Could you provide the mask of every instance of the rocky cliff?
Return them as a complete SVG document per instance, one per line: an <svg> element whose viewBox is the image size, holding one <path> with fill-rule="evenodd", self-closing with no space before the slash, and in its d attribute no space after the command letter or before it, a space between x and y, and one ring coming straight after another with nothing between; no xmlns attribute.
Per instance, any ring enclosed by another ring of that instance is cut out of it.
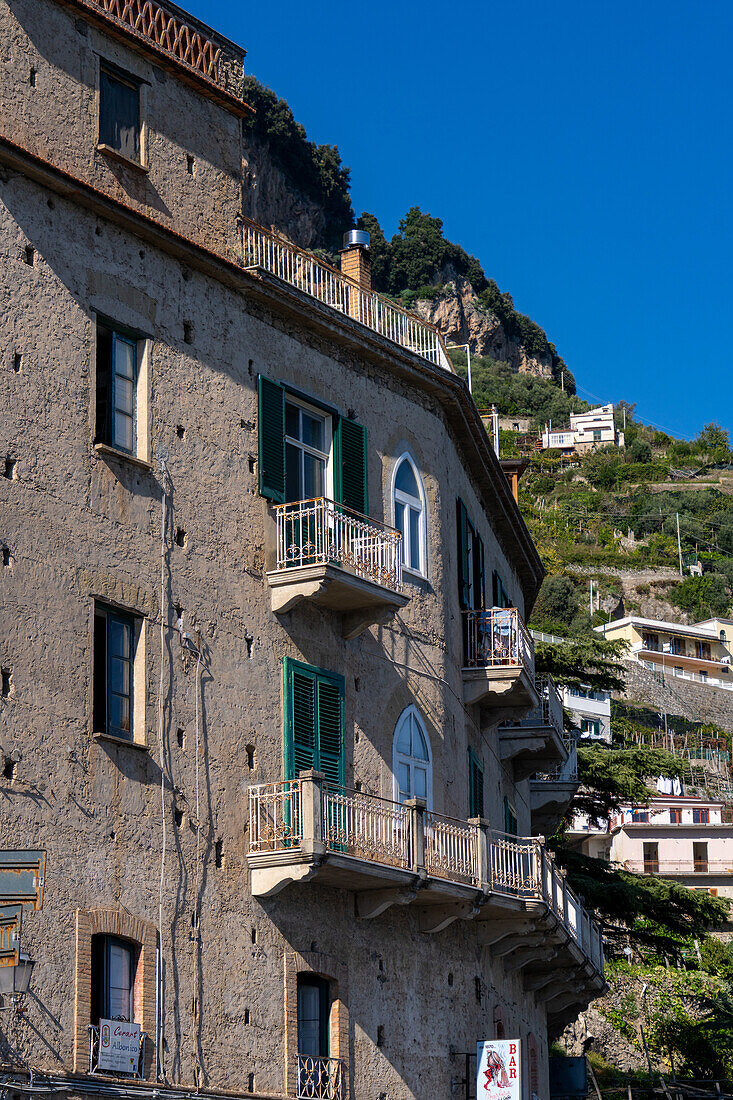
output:
<svg viewBox="0 0 733 1100"><path fill-rule="evenodd" d="M243 155L244 179L243 214L262 225L275 228L300 247L307 249L322 248L326 225L326 216L323 204L304 194L296 185L292 177L287 175L278 164L271 145L246 134Z"/></svg>
<svg viewBox="0 0 733 1100"><path fill-rule="evenodd" d="M422 317L438 327L447 344L469 344L472 354L482 356L509 363L514 371L549 378L553 376L552 356L534 357L529 355L522 344L508 336L501 321L495 314L483 307L468 280L455 277L445 284L440 294L431 299L417 299L414 309Z"/></svg>

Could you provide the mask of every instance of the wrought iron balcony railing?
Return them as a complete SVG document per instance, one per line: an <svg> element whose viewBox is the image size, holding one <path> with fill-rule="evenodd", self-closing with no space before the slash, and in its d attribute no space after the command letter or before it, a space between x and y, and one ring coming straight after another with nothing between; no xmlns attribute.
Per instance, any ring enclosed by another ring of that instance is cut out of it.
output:
<svg viewBox="0 0 733 1100"><path fill-rule="evenodd" d="M493 894L546 904L600 974L604 970L600 930L594 919L588 915L541 841L535 837L519 837L491 830L480 818L464 821L429 811L419 799L403 804L343 787L328 786L318 772L304 772L299 779L249 787L250 813L249 835L252 866L267 853L281 853L289 866L300 849L305 857L320 845L320 850L361 860L374 866L426 874L428 878L455 884L457 888L472 887L486 896Z"/></svg>
<svg viewBox="0 0 733 1100"><path fill-rule="evenodd" d="M530 634L516 609L493 608L488 610L468 610L463 612L465 645L465 668L490 668L513 667L522 668L534 676L534 645Z"/></svg>
<svg viewBox="0 0 733 1100"><path fill-rule="evenodd" d="M314 499L275 506L277 530L277 569L281 570L318 565L334 565L394 591L400 591L402 579L401 532L364 516L326 498Z"/></svg>
<svg viewBox="0 0 733 1100"><path fill-rule="evenodd" d="M341 1059L314 1057L297 1054L297 1100L344 1100L344 1066Z"/></svg>
<svg viewBox="0 0 733 1100"><path fill-rule="evenodd" d="M263 269L337 311L356 320L373 331L441 368L453 372L441 335L436 328L375 292L364 290L359 284L308 252L302 250L277 233L245 218L244 223L244 266Z"/></svg>

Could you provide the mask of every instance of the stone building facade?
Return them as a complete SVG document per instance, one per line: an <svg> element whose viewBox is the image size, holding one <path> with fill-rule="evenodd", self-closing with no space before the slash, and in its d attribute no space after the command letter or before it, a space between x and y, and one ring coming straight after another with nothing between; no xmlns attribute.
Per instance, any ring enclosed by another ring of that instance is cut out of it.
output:
<svg viewBox="0 0 733 1100"><path fill-rule="evenodd" d="M462 1094L463 1055L496 1035L523 1039L523 1093L547 1096L547 1036L603 987L600 933L531 833L530 776L563 759L561 732L546 723L511 725L541 703L524 626L542 578L542 566L466 388L450 369L436 333L307 257L243 220L241 50L176 9L141 0L0 0L3 108L0 125L1 393L2 408L0 818L2 849L47 851L44 907L23 917L22 946L35 960L31 994L0 1013L0 1060L19 1094L33 1081L53 1094L110 1096L222 1091L262 1096L447 1097ZM99 1020L119 1017L141 1025L147 1044L132 1076L99 1071Z"/></svg>

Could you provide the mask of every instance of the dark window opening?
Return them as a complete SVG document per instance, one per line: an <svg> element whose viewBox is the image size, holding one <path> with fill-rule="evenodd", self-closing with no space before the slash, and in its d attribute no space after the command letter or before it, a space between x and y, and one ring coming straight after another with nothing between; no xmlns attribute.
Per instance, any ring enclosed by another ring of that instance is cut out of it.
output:
<svg viewBox="0 0 733 1100"><path fill-rule="evenodd" d="M645 873L655 874L659 873L659 863L658 844L655 842L643 843L643 864Z"/></svg>
<svg viewBox="0 0 733 1100"><path fill-rule="evenodd" d="M248 767L251 771L255 766L255 749L253 745L246 745L247 763Z"/></svg>
<svg viewBox="0 0 733 1100"><path fill-rule="evenodd" d="M31 87L36 87L37 70L31 67L29 75L29 83Z"/></svg>
<svg viewBox="0 0 733 1100"><path fill-rule="evenodd" d="M3 698L7 698L11 693L12 687L12 672L10 668L2 668L0 671L0 689Z"/></svg>
<svg viewBox="0 0 733 1100"><path fill-rule="evenodd" d="M297 1001L298 1027L298 1054L306 1058L325 1059L329 1058L329 985L328 981L316 975L308 974L298 974Z"/></svg>
<svg viewBox="0 0 733 1100"><path fill-rule="evenodd" d="M16 460L10 457L6 457L5 461L4 474L6 479L14 480L16 477Z"/></svg>
<svg viewBox="0 0 733 1100"><path fill-rule="evenodd" d="M139 163L141 159L140 152L140 86L134 79L102 65L100 72L99 143L104 145Z"/></svg>
<svg viewBox="0 0 733 1100"><path fill-rule="evenodd" d="M94 627L93 724L95 733L103 733L126 740L133 740L133 675L136 638L135 621L131 616L98 606L95 610Z"/></svg>
<svg viewBox="0 0 733 1100"><path fill-rule="evenodd" d="M185 732L180 726L177 730L177 741L178 745L181 749L185 749Z"/></svg>
<svg viewBox="0 0 733 1100"><path fill-rule="evenodd" d="M13 757L5 757L3 764L3 779L13 782L15 777L16 761L11 758Z"/></svg>
<svg viewBox="0 0 733 1100"><path fill-rule="evenodd" d="M186 543L186 531L182 528L178 527L176 530L175 539L176 544L180 547L185 547Z"/></svg>
<svg viewBox="0 0 733 1100"><path fill-rule="evenodd" d="M22 355L16 352L13 357L13 369L15 373L19 373L21 371L22 363Z"/></svg>
<svg viewBox="0 0 733 1100"><path fill-rule="evenodd" d="M11 562L11 555L9 547L2 547L2 562L4 567L9 567Z"/></svg>
<svg viewBox="0 0 733 1100"><path fill-rule="evenodd" d="M91 1010L91 1023L97 1025L101 1019L117 1019L131 1022L134 1018L134 989L138 950L132 943L108 935L93 935L92 941Z"/></svg>
<svg viewBox="0 0 733 1100"><path fill-rule="evenodd" d="M221 838L216 840L215 845L215 864L216 868L221 869L223 866L223 841Z"/></svg>
<svg viewBox="0 0 733 1100"><path fill-rule="evenodd" d="M693 842L693 857L694 871L697 873L706 873L708 870L708 844L705 842Z"/></svg>
<svg viewBox="0 0 733 1100"><path fill-rule="evenodd" d="M35 255L35 249L31 246L26 246L24 250L24 261L27 265L32 266L34 265Z"/></svg>
<svg viewBox="0 0 733 1100"><path fill-rule="evenodd" d="M98 321L97 328L96 384L96 419L95 442L109 445L130 454L136 452L136 392L138 373L137 339Z"/></svg>

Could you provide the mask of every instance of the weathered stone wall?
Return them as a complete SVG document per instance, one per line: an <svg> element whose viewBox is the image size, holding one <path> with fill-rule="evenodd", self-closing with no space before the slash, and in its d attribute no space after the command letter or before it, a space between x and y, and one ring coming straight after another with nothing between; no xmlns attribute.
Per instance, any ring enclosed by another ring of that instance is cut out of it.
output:
<svg viewBox="0 0 733 1100"><path fill-rule="evenodd" d="M175 78L138 50L108 36L73 11L51 0L4 0L0 5L0 64L3 74L2 135L132 208L224 255L238 255L241 247L236 215L241 213L242 149L240 117ZM141 106L143 170L98 150L98 77L100 57L141 80Z"/></svg>
<svg viewBox="0 0 733 1100"><path fill-rule="evenodd" d="M733 733L733 692L666 674L663 684L653 672L633 661L625 661L626 687L624 697L631 701L665 710L670 714L679 715L693 721L714 723Z"/></svg>
<svg viewBox="0 0 733 1100"><path fill-rule="evenodd" d="M0 1051L51 1071L72 1068L75 1034L84 1035L75 976L79 953L77 911L123 910L147 926L157 924L164 824L166 843L162 898L166 1072L171 1082L242 1090L252 1072L257 1092L283 1092L286 965L293 954L326 956L348 980L348 1061L353 1096L451 1097L463 1063L450 1057L493 1033L494 1012L502 1008L507 1035L537 1035L542 1095L546 1095L545 1011L481 944L476 922L460 921L433 937L420 932L414 908L401 905L368 922L356 919L353 894L304 883L261 902L251 896L247 866L249 785L283 778L282 660L289 655L346 676L346 782L392 797L392 734L402 709L414 702L424 715L433 755L435 809L463 819L468 815L467 745L471 744L486 767L486 812L493 826L502 830L504 794L516 804L520 833L530 832L528 781L516 786L499 756L497 737L463 706L455 524L456 495L461 495L485 542L487 572L498 568L513 602L524 611L524 597L515 565L495 535L492 502L482 497L437 401L358 353L333 343L271 305L194 271L116 223L5 169L0 177L0 454L13 459L12 477L0 478L0 541L10 553L1 570L0 664L12 674L10 695L0 700L0 757L16 765L0 782L0 835L3 847L45 847L49 855L44 909L25 918L22 944L38 960L27 1014L0 1024ZM261 371L355 416L368 427L370 507L375 519L392 520L389 489L396 458L408 449L423 475L428 507L428 580L407 582L408 605L392 622L345 642L338 614L304 605L276 617L263 571L273 552L271 508L258 494L256 378ZM147 179L161 203L132 192L94 157L93 49L129 67L145 63L45 0L0 1L6 117L11 137L75 177L223 252L237 223L239 146L235 121L187 88L152 74L148 91L150 167ZM147 401L150 466L94 449L96 315L149 335ZM138 746L93 738L91 669L95 597L142 615L145 661ZM161 592L161 475L156 456L166 453L169 484ZM201 671L173 625L179 614L204 651ZM200 175L186 171L187 148L205 163ZM37 70L34 86L17 82L29 59Z"/></svg>

